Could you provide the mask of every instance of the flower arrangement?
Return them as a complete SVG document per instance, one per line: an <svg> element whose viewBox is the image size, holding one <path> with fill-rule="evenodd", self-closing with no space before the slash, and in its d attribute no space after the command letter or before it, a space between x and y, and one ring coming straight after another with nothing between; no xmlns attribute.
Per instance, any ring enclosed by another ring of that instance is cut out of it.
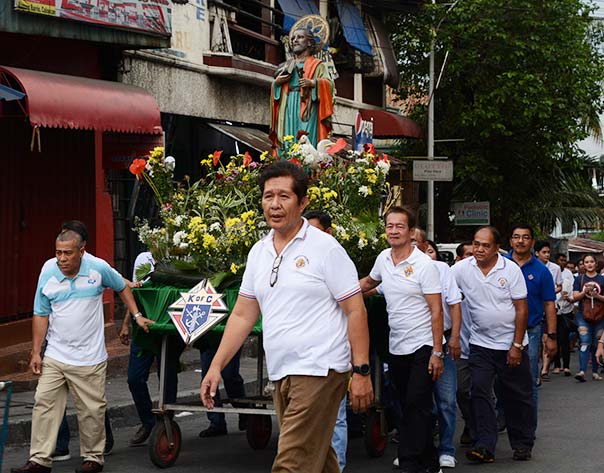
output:
<svg viewBox="0 0 604 473"><path fill-rule="evenodd" d="M206 176L192 184L187 177L183 183L175 183L172 178L175 162L173 158L164 156L163 148L155 148L146 159L135 159L129 170L150 186L160 207L160 217L163 224L160 228L152 228L147 221L136 220L134 229L157 261L169 264L181 269L196 269L207 275L219 273L234 275L241 273L251 246L269 230L262 215L260 189L257 182L262 169L276 159L265 151L257 162L247 153L224 158L221 151L215 151L200 162ZM378 156L371 147L361 152L344 152L342 143L313 147L302 137L298 142L287 136L285 158L304 167L310 175L308 210L326 210L333 218L334 234L358 266L360 274L369 270L377 254L386 246L383 224L379 214L388 190L386 179L390 166L387 156Z"/></svg>

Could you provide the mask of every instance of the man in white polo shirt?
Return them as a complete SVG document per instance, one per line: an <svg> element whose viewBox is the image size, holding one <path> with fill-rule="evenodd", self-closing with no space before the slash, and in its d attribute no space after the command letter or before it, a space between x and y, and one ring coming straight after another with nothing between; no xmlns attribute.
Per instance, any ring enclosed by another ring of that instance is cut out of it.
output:
<svg viewBox="0 0 604 473"><path fill-rule="evenodd" d="M416 220L414 214L401 207L392 207L385 215L386 235L391 248L384 250L377 258L370 275L360 280L363 292L371 290L381 283L381 290L386 300L390 331L389 340L389 371L398 392L402 413L399 430L398 463L401 470L411 473L440 471L437 452L433 440L432 392L434 383L443 373L443 319L440 274L430 257L411 244Z"/></svg>
<svg viewBox="0 0 604 473"><path fill-rule="evenodd" d="M499 232L493 227L484 227L476 231L473 242L473 257L462 260L452 267L459 287L463 293L471 321L469 364L472 378L471 395L475 438L473 448L466 453L467 458L474 462L490 463L494 461L494 453L497 440L497 422L492 397L493 382L497 375L501 388L500 393L506 417L508 436L514 453L513 460L529 460L534 442L534 419L532 389L532 380L528 355L525 348L528 343L526 331L528 314L526 286L522 272L517 265L498 254L501 240Z"/></svg>
<svg viewBox="0 0 604 473"><path fill-rule="evenodd" d="M105 262L99 259L83 259L84 245L81 235L71 230L63 230L56 239L56 264L48 267L40 275L34 303L32 350L30 366L34 374L41 374L36 391L32 420L32 430L29 462L21 468L12 469L12 473L50 473L52 465L52 454L55 447L59 425L63 416L68 390L72 394L77 412L80 429L80 446L83 462L77 473L101 472L103 468L105 439L104 417L106 408L105 393L105 380L107 353L105 348L102 294L106 287L118 292L121 298L143 329L148 330L147 325L153 322L144 318L138 310L132 294L121 276ZM46 350L42 359L42 346L46 338Z"/></svg>
<svg viewBox="0 0 604 473"><path fill-rule="evenodd" d="M214 405L214 396L220 380L220 372L242 345L261 312L263 317L263 339L269 378L275 386L273 397L280 427L278 450L272 469L273 473L297 472L302 473L339 473L338 461L331 444L338 408L348 386L352 360L353 372L350 382L350 400L355 411L365 410L374 398L369 373L369 340L366 313L355 267L345 251L332 236L310 225L301 217L308 202L307 191L308 179L302 167L286 161L279 161L264 169L259 181L265 218L271 229L270 233L254 245L249 254L237 302L229 318L222 341L201 386L202 403L211 409Z"/></svg>

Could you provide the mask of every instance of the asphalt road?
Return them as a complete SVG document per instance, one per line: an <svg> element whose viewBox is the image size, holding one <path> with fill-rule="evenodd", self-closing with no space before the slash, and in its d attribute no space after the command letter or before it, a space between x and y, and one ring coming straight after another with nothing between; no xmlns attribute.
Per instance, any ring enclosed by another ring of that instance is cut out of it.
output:
<svg viewBox="0 0 604 473"><path fill-rule="evenodd" d="M495 463L488 465L471 465L465 460L463 448L458 450L457 457L459 462L455 471L461 473L482 471L495 472L528 472L533 473L558 472L599 473L603 471L604 421L604 382L589 381L581 385L572 378L554 377L540 389L540 405L539 426L532 462L516 462L511 459L512 454L506 434L500 434ZM244 472L269 472L277 444L276 425L273 421L273 437L265 450L252 450L248 445L245 433L232 431L228 436L209 439L198 439L198 431L208 425L204 415L195 414L177 418L177 422L183 431L182 451L171 471L221 473ZM133 432L133 428L115 428L116 445L112 455L107 458L104 472L146 472L159 470L150 462L147 447L127 448L127 441ZM380 458L370 458L366 455L362 439L352 439L349 444L347 473L383 471L392 471L392 461L396 454L396 445L389 443L385 455ZM7 449L4 456L4 471L21 464L27 459L27 447ZM78 457L65 462L56 463L53 468L54 473L72 472L79 464ZM72 454L78 452L78 442L75 438L71 444ZM235 427L237 423L235 416L228 416L229 425Z"/></svg>

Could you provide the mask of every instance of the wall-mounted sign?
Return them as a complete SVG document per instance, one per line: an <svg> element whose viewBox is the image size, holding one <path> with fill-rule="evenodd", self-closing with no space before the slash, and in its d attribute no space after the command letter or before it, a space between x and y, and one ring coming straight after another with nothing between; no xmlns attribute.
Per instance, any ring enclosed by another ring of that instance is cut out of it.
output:
<svg viewBox="0 0 604 473"><path fill-rule="evenodd" d="M483 202L471 202L453 203L453 210L455 214L455 225L490 225L490 203L487 201Z"/></svg>
<svg viewBox="0 0 604 473"><path fill-rule="evenodd" d="M422 160L413 161L413 181L453 181L453 161Z"/></svg>
<svg viewBox="0 0 604 473"><path fill-rule="evenodd" d="M15 0L15 9L19 11L102 25L149 32L169 36L171 32L171 0L83 0L79 1L73 0Z"/></svg>

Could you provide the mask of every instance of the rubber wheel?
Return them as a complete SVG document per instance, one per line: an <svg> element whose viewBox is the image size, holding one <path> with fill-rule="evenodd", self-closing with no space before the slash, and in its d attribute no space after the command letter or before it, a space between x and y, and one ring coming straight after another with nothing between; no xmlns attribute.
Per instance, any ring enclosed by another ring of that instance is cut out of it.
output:
<svg viewBox="0 0 604 473"><path fill-rule="evenodd" d="M387 445L387 435L382 434L381 416L380 413L372 409L366 414L366 422L364 436L364 441L367 454L371 457L381 457L385 452Z"/></svg>
<svg viewBox="0 0 604 473"><path fill-rule="evenodd" d="M252 449L257 450L264 449L269 443L272 433L272 420L270 415L249 415L247 421L246 435L248 443Z"/></svg>
<svg viewBox="0 0 604 473"><path fill-rule="evenodd" d="M151 432L148 443L149 447L149 455L151 460L154 465L160 468L166 468L170 467L174 464L180 453L182 437L180 429L177 423L172 420L169 421L172 430L173 446L170 447L164 419L159 419L154 426Z"/></svg>

